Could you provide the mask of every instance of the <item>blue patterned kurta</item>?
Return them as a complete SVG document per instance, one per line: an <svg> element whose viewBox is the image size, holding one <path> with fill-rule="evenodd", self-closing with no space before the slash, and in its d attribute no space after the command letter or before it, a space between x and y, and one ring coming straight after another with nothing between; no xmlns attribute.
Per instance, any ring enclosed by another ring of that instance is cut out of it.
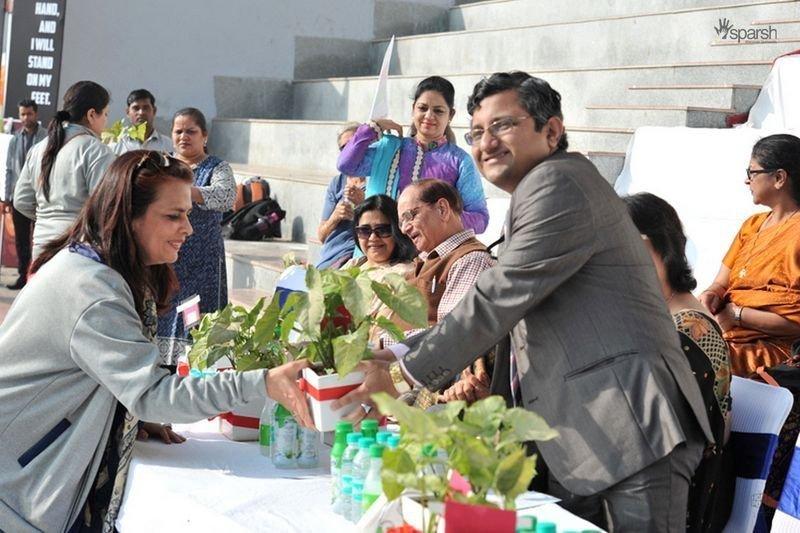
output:
<svg viewBox="0 0 800 533"><path fill-rule="evenodd" d="M177 262L173 265L180 284L180 289L173 301L172 309L158 320L159 345L167 364L175 364L165 352L167 345L166 338L188 338L188 333L184 327L182 317L176 313L175 308L183 301L196 294L200 296L200 313L213 312L227 305L228 299L226 276L224 245L221 230L222 212L205 208L203 204L194 204L189 219L194 232L181 247ZM210 185L214 169L224 161L214 156L209 156L196 167L194 186L199 187L206 187Z"/></svg>

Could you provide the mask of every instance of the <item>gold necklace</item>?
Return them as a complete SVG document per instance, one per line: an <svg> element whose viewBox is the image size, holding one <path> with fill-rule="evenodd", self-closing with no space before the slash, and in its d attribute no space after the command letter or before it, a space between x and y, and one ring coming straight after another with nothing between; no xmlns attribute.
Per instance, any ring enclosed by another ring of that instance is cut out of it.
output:
<svg viewBox="0 0 800 533"><path fill-rule="evenodd" d="M747 268L755 250L758 239L763 230L763 226L767 221L766 219L765 222L756 234L746 260L738 273L738 277L741 279L747 276ZM775 235L767 243L766 247L773 243L781 233L780 229L791 219L798 210L796 208L792 213L781 222L776 229ZM768 218L772 216L771 212Z"/></svg>

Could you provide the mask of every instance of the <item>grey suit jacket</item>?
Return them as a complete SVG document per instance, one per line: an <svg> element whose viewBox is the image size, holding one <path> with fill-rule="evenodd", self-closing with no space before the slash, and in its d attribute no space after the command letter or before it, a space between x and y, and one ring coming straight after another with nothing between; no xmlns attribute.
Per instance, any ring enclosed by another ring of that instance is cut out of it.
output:
<svg viewBox="0 0 800 533"><path fill-rule="evenodd" d="M54 532L64 531L74 522L93 484L111 428L117 401L141 419L156 422L192 422L227 411L250 401L263 403L266 397L265 371L228 372L200 379L178 377L159 367L158 347L145 337L128 285L116 270L64 249L42 268L17 297L0 329L0 531L17 532L39 531Z"/></svg>
<svg viewBox="0 0 800 533"><path fill-rule="evenodd" d="M597 493L664 457L684 440L687 427L698 424L710 442L712 438L700 394L663 300L653 264L621 200L588 160L579 154L559 152L537 165L520 183L512 196L506 223L506 239L495 267L482 273L475 286L444 320L425 334L411 339L403 364L413 377L425 385L436 389L480 355L509 335L520 373L523 406L539 413L560 433L557 439L536 444L558 482L574 493L584 495Z"/></svg>
<svg viewBox="0 0 800 533"><path fill-rule="evenodd" d="M4 188L4 199L9 202L13 201L14 189L21 172L27 154L23 154L23 129L14 134L9 143L7 154L6 168ZM40 126L34 135L32 143L28 148L29 152L33 145L44 139L47 135L46 129Z"/></svg>

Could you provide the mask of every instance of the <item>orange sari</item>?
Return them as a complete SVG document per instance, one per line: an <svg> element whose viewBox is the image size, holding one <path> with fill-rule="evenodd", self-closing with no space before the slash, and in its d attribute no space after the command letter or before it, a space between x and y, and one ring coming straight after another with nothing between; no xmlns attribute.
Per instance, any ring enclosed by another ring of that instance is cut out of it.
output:
<svg viewBox="0 0 800 533"><path fill-rule="evenodd" d="M784 222L758 232L770 213L759 213L745 220L722 262L731 270L726 300L740 306L774 313L800 325L800 216L792 216ZM791 358L791 344L798 338L792 337L774 337L760 331L743 327L734 327L723 335L730 348L733 375L749 376L760 366L772 367Z"/></svg>

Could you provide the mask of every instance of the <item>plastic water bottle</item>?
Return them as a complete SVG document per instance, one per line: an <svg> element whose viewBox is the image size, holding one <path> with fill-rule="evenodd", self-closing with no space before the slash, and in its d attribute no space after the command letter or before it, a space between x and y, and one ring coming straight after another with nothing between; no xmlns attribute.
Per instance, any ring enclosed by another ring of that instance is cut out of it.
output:
<svg viewBox="0 0 800 533"><path fill-rule="evenodd" d="M351 475L353 480L359 479L363 481L369 467L370 458L369 451L370 446L374 443L374 439L367 437L361 437L359 440L359 450L353 460L352 472Z"/></svg>
<svg viewBox="0 0 800 533"><path fill-rule="evenodd" d="M388 445L388 441L389 437L393 434L389 431L378 431L376 437L376 443L379 444L386 446Z"/></svg>
<svg viewBox="0 0 800 533"><path fill-rule="evenodd" d="M335 430L334 443L332 448L330 461L332 482L331 495L331 503L335 510L336 506L336 502L340 495L341 489L341 473L342 459L347 445L346 438L348 434L352 432L352 423L345 421L340 421L336 423Z"/></svg>
<svg viewBox="0 0 800 533"><path fill-rule="evenodd" d="M260 416L259 425L259 442L261 455L270 456L271 429L272 407L273 407L272 402L268 400L265 405Z"/></svg>
<svg viewBox="0 0 800 533"><path fill-rule="evenodd" d="M319 443L320 437L318 432L313 428L309 428L299 427L298 431L299 449L298 466L302 468L316 468L319 464Z"/></svg>
<svg viewBox="0 0 800 533"><path fill-rule="evenodd" d="M352 469L353 461L358 451L358 442L362 436L360 432L351 432L346 437L346 441L347 445L343 454L342 458L341 471L340 476L348 475L352 475Z"/></svg>
<svg viewBox="0 0 800 533"><path fill-rule="evenodd" d="M296 421L289 411L280 404L276 402L272 412L271 423L271 461L276 468L296 468L299 451L298 432L299 427Z"/></svg>
<svg viewBox="0 0 800 533"><path fill-rule="evenodd" d="M362 511L366 511L378 498L382 492L381 472L382 468L382 458L384 447L379 444L374 444L370 446L370 461L368 470L365 477L362 495Z"/></svg>
<svg viewBox="0 0 800 533"><path fill-rule="evenodd" d="M378 432L378 421L373 419L366 419L361 422L360 428L361 432L364 437L369 437L375 439Z"/></svg>
<svg viewBox="0 0 800 533"><path fill-rule="evenodd" d="M348 475L342 475L342 490L340 503L341 515L346 519L350 520L351 515L352 497L352 478Z"/></svg>
<svg viewBox="0 0 800 533"><path fill-rule="evenodd" d="M400 441L400 436L395 434L392 434L388 439L387 444L388 448L392 450L396 450L398 448Z"/></svg>
<svg viewBox="0 0 800 533"><path fill-rule="evenodd" d="M353 479L352 482L351 506L350 519L353 522L358 522L362 515L362 504L364 481L359 479Z"/></svg>

